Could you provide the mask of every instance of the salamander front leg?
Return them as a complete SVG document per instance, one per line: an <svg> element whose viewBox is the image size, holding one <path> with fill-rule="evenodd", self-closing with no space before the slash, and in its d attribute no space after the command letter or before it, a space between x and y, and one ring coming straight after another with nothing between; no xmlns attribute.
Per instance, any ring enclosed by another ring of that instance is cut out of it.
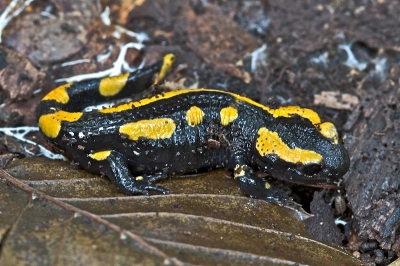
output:
<svg viewBox="0 0 400 266"><path fill-rule="evenodd" d="M286 194L272 187L269 183L265 181L261 178L254 174L252 168L245 164L237 164L234 170L234 177L237 181L240 188L244 193L252 197L262 199L273 203L287 205L293 202L288 198Z"/></svg>
<svg viewBox="0 0 400 266"><path fill-rule="evenodd" d="M116 151L109 150L95 153L89 155L92 160L88 170L92 172L98 172L102 173L108 177L116 188L129 195L138 194L148 195L150 190L165 194L169 194L171 192L167 189L159 186L155 186L154 182L160 179L166 178L166 174L162 173L157 173L153 175L142 175L134 177L129 170L127 161L124 155Z"/></svg>

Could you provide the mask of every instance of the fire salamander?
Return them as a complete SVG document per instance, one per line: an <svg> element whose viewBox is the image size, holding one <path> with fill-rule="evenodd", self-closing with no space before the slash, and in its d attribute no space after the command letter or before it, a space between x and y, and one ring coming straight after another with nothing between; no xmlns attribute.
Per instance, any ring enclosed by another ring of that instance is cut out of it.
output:
<svg viewBox="0 0 400 266"><path fill-rule="evenodd" d="M53 90L45 96L38 106L38 121L41 131L58 149L63 150L66 157L78 163L89 172L106 175L118 189L128 194L147 194L151 191L168 194L169 190L154 184L157 180L165 178L169 174L188 173L220 167L231 168L239 186L247 195L273 202L286 203L289 199L252 171L259 169L283 180L298 183L322 184L333 181L343 176L349 169L349 155L340 140L334 124L322 121L314 111L296 106L273 108L260 104L245 97L229 92L211 89L189 89L174 91L104 109L87 112L81 112L84 107L97 103L126 97L144 90L152 85L153 77L157 72L161 80L170 69L175 57L171 54L167 54L163 61L138 71L121 75L63 85Z"/></svg>

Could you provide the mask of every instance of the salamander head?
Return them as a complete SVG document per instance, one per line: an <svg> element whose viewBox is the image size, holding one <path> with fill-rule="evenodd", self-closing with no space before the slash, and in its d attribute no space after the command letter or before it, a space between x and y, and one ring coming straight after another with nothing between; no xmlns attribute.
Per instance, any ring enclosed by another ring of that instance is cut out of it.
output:
<svg viewBox="0 0 400 266"><path fill-rule="evenodd" d="M331 123L327 122L313 125L309 120L297 117L288 118L278 117L273 125L266 127L262 127L258 130L254 145L256 155L255 159L256 163L262 170L271 174L276 178L296 183L329 183L340 178L348 171L350 163L348 153L339 139L335 126Z"/></svg>

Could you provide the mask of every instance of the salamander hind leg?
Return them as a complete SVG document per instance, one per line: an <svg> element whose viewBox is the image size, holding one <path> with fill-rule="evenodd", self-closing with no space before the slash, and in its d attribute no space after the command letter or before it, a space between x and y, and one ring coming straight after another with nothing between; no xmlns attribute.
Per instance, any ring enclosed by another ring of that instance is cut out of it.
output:
<svg viewBox="0 0 400 266"><path fill-rule="evenodd" d="M234 170L234 176L241 190L246 194L252 197L262 199L276 204L280 204L287 205L293 203L288 197L285 193L274 188L266 181L254 174L252 168L245 164L237 164Z"/></svg>
<svg viewBox="0 0 400 266"><path fill-rule="evenodd" d="M167 189L153 184L156 180L167 178L165 173L157 173L153 175L142 175L134 177L130 171L125 157L122 153L112 150L103 151L89 154L89 156L91 163L87 170L104 174L110 179L115 187L121 191L129 195L138 194L148 195L150 191L155 191L159 193L168 194L171 192Z"/></svg>

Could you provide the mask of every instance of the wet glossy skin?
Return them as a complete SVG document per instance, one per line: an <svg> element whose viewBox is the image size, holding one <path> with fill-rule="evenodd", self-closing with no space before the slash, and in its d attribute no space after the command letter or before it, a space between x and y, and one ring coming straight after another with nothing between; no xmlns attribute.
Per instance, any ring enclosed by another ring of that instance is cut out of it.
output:
<svg viewBox="0 0 400 266"><path fill-rule="evenodd" d="M347 152L339 140L334 126L329 123L323 123L315 112L295 106L272 109L235 94L221 91L199 89L170 92L147 99L104 110L82 113L81 109L89 104L113 98L125 97L131 91L136 92L146 89L151 83L151 77L161 69L162 64L157 64L140 72L114 78L103 83L103 90L100 80L77 83L46 96L38 108L38 120L43 133L58 147L65 151L67 157L77 162L88 171L95 173L102 173L109 177L116 187L128 194L148 194L149 189L167 194L169 190L153 185L156 180L165 178L167 174L188 173L220 167L232 168L239 187L248 195L275 202L287 202L287 198L254 174L253 170L261 169L277 178L298 183L325 183L338 179L346 173L349 167L349 158ZM114 86L115 82L123 85Z"/></svg>

